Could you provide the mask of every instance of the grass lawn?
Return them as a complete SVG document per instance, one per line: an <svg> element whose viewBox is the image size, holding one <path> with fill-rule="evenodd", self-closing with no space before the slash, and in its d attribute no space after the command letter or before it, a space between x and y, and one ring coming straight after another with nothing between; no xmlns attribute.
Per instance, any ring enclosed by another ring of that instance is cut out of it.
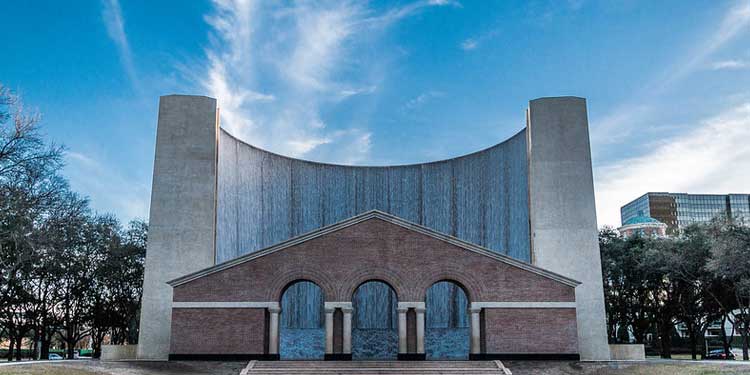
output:
<svg viewBox="0 0 750 375"><path fill-rule="evenodd" d="M75 367L64 365L59 365L33 364L31 365L6 366L0 367L0 375L102 375L107 373L98 371L92 368L82 368L77 366Z"/></svg>

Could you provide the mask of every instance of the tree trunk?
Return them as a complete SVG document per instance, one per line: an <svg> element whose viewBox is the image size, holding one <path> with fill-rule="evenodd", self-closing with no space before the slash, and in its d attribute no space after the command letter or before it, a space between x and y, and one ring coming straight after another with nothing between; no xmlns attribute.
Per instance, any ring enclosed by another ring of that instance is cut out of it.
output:
<svg viewBox="0 0 750 375"><path fill-rule="evenodd" d="M9 361L9 362L13 360L13 356L15 344L15 337L13 336L11 331L9 329L9 334L8 338L9 344L8 343L7 361Z"/></svg>
<svg viewBox="0 0 750 375"><path fill-rule="evenodd" d="M690 341L690 358L692 358L694 362L698 357L698 343L695 336L695 329L690 325L688 325L688 338Z"/></svg>
<svg viewBox="0 0 750 375"><path fill-rule="evenodd" d="M660 357L666 359L671 359L671 331L672 327L671 324L667 324L661 323L659 329L660 327Z"/></svg>
<svg viewBox="0 0 750 375"><path fill-rule="evenodd" d="M726 332L725 327L727 319L726 315L725 314L722 318L720 335L725 355L726 355L728 359L730 355L730 346Z"/></svg>
<svg viewBox="0 0 750 375"><path fill-rule="evenodd" d="M67 359L74 359L74 349L76 342L71 338L70 338L66 340L67 346Z"/></svg>
<svg viewBox="0 0 750 375"><path fill-rule="evenodd" d="M21 361L22 359L22 355L21 350L22 352L22 346L23 334L19 334L16 339L16 352L15 356L17 361Z"/></svg>

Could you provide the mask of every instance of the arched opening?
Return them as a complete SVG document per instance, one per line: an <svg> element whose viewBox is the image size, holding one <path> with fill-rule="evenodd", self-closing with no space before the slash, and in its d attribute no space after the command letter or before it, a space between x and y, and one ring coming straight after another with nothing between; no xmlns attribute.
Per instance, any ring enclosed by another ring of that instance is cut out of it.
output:
<svg viewBox="0 0 750 375"><path fill-rule="evenodd" d="M396 359L398 355L398 329L397 296L393 288L385 282L379 281L369 281L362 284L355 290L352 300L353 306L352 329L352 358L361 360L370 359Z"/></svg>
<svg viewBox="0 0 750 375"><path fill-rule="evenodd" d="M320 287L311 281L301 280L289 284L282 294L281 301L281 312L279 326L279 354L281 359L323 359L325 351L324 302L324 296Z"/></svg>
<svg viewBox="0 0 750 375"><path fill-rule="evenodd" d="M452 281L441 281L434 284L426 292L425 339L425 350L426 358L430 360L444 360L448 359L463 360L468 359L470 347L469 300L467 294L461 285Z"/></svg>

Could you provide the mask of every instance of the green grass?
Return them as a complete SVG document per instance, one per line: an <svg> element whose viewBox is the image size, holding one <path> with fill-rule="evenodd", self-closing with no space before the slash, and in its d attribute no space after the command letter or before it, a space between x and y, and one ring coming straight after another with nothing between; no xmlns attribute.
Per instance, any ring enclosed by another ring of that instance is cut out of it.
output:
<svg viewBox="0 0 750 375"><path fill-rule="evenodd" d="M101 375L105 373L97 371L91 369L84 369L71 367L63 365L55 365L36 364L32 365L26 365L6 366L0 367L0 375Z"/></svg>

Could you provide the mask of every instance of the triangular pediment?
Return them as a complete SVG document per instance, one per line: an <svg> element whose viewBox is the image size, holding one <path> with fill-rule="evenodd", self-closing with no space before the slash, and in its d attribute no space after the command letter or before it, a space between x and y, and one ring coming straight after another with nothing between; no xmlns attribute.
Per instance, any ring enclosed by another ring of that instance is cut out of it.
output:
<svg viewBox="0 0 750 375"><path fill-rule="evenodd" d="M547 270L488 249L433 230L398 217L378 210L371 210L334 224L309 232L274 245L181 277L167 282L173 287L181 285L200 278L281 251L311 240L316 239L369 220L378 219L450 244L467 251L482 255L492 260L512 266L573 287L578 286L580 282Z"/></svg>

